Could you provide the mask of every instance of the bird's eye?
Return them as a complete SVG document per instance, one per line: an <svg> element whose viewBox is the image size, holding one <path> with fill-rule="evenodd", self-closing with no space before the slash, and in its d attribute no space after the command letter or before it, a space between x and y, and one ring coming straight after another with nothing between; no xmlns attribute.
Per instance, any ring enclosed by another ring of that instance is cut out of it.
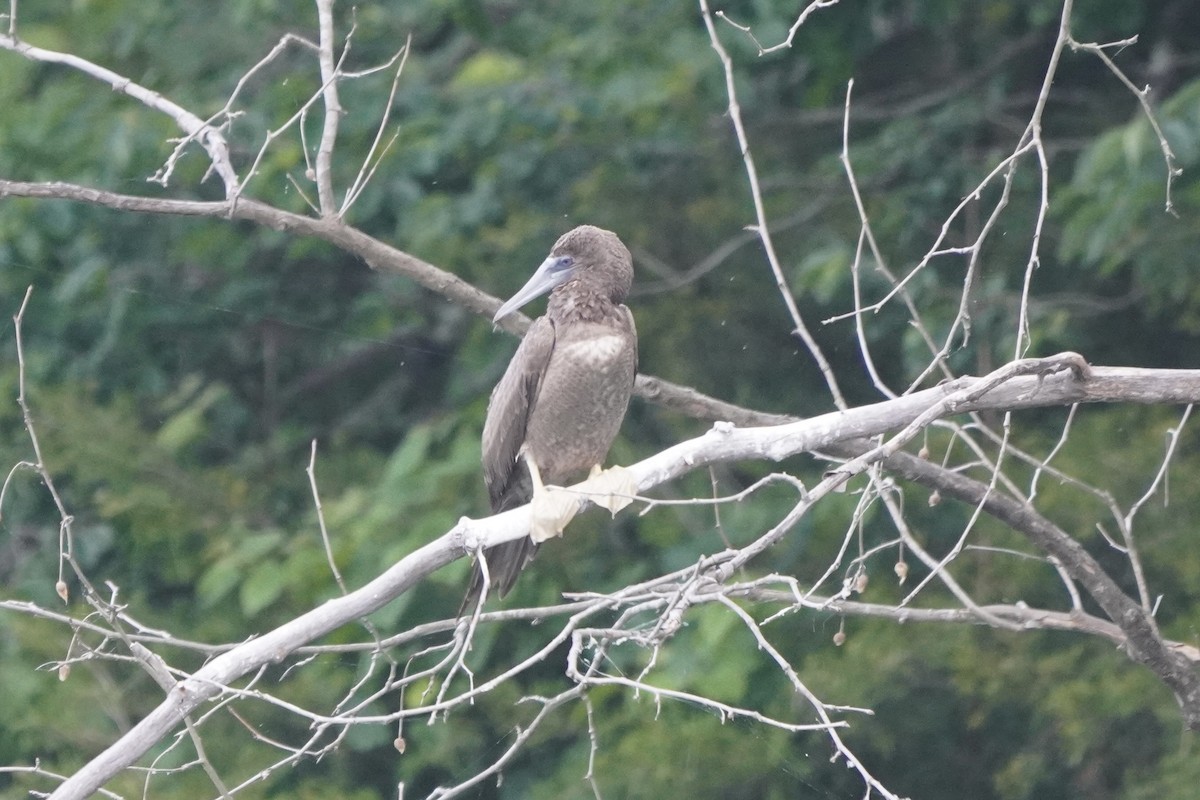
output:
<svg viewBox="0 0 1200 800"><path fill-rule="evenodd" d="M553 272L561 272L572 268L574 264L574 258L568 255L564 255L557 258L551 268Z"/></svg>

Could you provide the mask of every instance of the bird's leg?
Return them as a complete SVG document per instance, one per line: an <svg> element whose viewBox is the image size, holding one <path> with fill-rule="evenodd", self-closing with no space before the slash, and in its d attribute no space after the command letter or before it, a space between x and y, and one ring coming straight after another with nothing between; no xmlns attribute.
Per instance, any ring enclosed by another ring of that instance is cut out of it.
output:
<svg viewBox="0 0 1200 800"><path fill-rule="evenodd" d="M538 467L530 454L526 452L524 456L533 487L532 497L530 502L531 510L530 537L535 543L540 543L559 535L578 512L580 504L578 495L558 487L547 487L543 484Z"/></svg>

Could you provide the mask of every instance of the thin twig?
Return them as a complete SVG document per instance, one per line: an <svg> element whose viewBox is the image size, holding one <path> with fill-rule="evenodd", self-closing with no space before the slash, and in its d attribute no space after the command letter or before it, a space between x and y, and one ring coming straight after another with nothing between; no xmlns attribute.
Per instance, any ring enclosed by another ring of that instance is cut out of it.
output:
<svg viewBox="0 0 1200 800"><path fill-rule="evenodd" d="M1165 211L1175 217L1179 216L1174 206L1172 198L1173 181L1183 173L1178 164L1177 158L1149 102L1150 86L1140 90L1104 51L1109 48L1121 48L1135 44L1139 38L1135 36L1123 40L1106 44L1078 42L1068 34L1067 44L1074 50L1082 50L1095 54L1102 62L1137 99L1157 138L1166 166Z"/></svg>
<svg viewBox="0 0 1200 800"><path fill-rule="evenodd" d="M729 114L742 156L756 214L756 223L753 229L760 238L778 290L791 317L795 335L801 339L819 367L835 403L838 408L846 408L847 404L840 390L833 370L821 349L803 321L776 252L768 223L757 171L742 118L737 93L732 59L722 44L716 30L707 0L700 0L700 6L711 45L723 66Z"/></svg>
<svg viewBox="0 0 1200 800"><path fill-rule="evenodd" d="M351 187L347 190L341 206L338 211L338 216L343 216L352 206L371 179L398 136L398 132L392 136L376 159L375 155L390 117L393 103L398 87L411 47L412 38L410 34L399 54L399 61L374 139Z"/></svg>
<svg viewBox="0 0 1200 800"><path fill-rule="evenodd" d="M236 197L239 191L239 182L231 161L227 142L219 129L209 124L191 112L152 90L148 89L117 73L73 54L54 51L32 46L11 35L0 35L0 48L13 51L33 61L62 64L107 84L115 91L123 93L137 100L146 106L170 116L185 133L203 146L224 184L226 198Z"/></svg>
<svg viewBox="0 0 1200 800"><path fill-rule="evenodd" d="M332 178L332 159L342 112L338 90L339 77L334 52L333 0L316 0L319 29L319 59L324 107L322 132L316 156L315 176L318 192L318 203L322 216L336 215ZM347 37L347 50L349 46L349 37Z"/></svg>

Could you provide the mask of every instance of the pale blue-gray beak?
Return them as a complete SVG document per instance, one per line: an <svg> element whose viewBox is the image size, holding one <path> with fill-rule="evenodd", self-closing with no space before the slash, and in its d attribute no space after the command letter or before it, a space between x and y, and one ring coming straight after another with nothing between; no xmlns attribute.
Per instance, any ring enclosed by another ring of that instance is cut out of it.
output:
<svg viewBox="0 0 1200 800"><path fill-rule="evenodd" d="M493 322L497 322L504 317L520 308L532 300L552 290L568 280L574 271L574 258L565 255L548 257L539 267L525 285L500 307L493 318Z"/></svg>

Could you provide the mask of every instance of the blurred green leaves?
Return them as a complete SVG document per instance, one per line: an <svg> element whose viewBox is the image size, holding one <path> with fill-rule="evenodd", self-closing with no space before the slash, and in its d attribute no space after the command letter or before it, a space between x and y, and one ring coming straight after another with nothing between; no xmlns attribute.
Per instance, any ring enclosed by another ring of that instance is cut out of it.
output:
<svg viewBox="0 0 1200 800"><path fill-rule="evenodd" d="M1200 162L1200 81L1193 81L1163 103L1156 115L1182 173L1173 180L1171 199L1175 216L1165 217L1167 164L1158 137L1142 114L1102 135L1081 154L1069 189L1064 193L1062 210L1064 221L1059 253L1062 258L1134 286L1152 313L1171 315L1180 329L1193 336L1200 331L1200 295L1176 266L1193 258L1194 226L1191 222L1200 211L1200 184L1194 173Z"/></svg>
<svg viewBox="0 0 1200 800"><path fill-rule="evenodd" d="M316 438L316 472L334 562L353 587L486 505L477 458L485 400L515 344L440 298L308 239L220 220L139 217L70 203L0 199L0 294L11 308L35 284L25 332L33 417L76 527L78 557L93 575L114 583L140 619L215 644L267 629L337 594L305 470ZM708 271L677 281L754 220L718 67L692 3L426 1L337 8L344 30L355 13L352 69L382 63L414 36L386 135L398 140L348 218L353 225L501 296L519 285L561 231L583 220L617 229L634 251L640 274L632 303L642 337L642 369L755 408L811 415L832 408L822 381L796 340L757 242L735 247ZM743 107L784 269L808 321L852 309L850 270L861 225L838 158L846 80L855 77L849 150L875 234L896 274L908 274L952 210L1018 141L1062 5L1057 0L840 5L804 26L791 49L764 58L732 25L719 29L736 60ZM825 700L876 708L876 719L855 718L847 739L893 789L921 798L1190 797L1196 774L1164 690L1102 642L849 620L844 648L831 645L840 619L807 613L775 621L764 631ZM1178 219L1164 213L1166 165L1135 100L1086 52L1066 56L1046 116L1051 206L1030 314L1037 352L1077 348L1093 363L1194 366L1200 335L1196 280L1200 83L1184 53L1197 52L1186 0L1140 5L1105 1L1076 9L1076 36L1091 40L1143 37L1118 55L1123 68L1155 82L1158 116L1184 170L1172 188ZM619 691L596 691L598 780L605 796L861 797L862 791L818 734L792 735ZM241 0L215 5L112 2L21 6L23 36L40 45L82 53L205 115L220 108L241 74L290 30L314 36L310 2ZM170 122L87 78L0 52L0 176L20 180L65 180L138 195L205 198L221 194L190 151L168 191L145 183L172 149ZM392 797L400 781L416 796L498 756L534 712L518 698L563 690L561 651L445 724L409 726L410 749L399 758L382 728L354 735L342 752L283 776L257 796ZM645 517L585 514L562 541L548 543L511 601L610 588L682 566L770 527L796 500L794 491L772 488L714 517L708 508L657 509ZM0 763L42 756L67 771L160 696L135 669L77 673L64 685L36 666L63 656L68 640L23 617L0 616L0 665L13 703L0 705ZM728 608L694 608L649 679L792 718L809 713ZM982 371L1011 355L1013 320L1040 192L1038 170L1024 166L1015 174L1009 208L981 257L970 341L951 356L962 371ZM1169 636L1192 642L1200 625L1200 560L1187 534L1197 473L1190 429L1172 471L1171 505L1147 504L1137 528ZM1055 464L1098 481L1123 502L1141 496L1176 412L1089 408ZM53 605L59 519L31 472L18 472L1 511L0 584L7 595ZM587 720L579 704L565 709L485 797L587 797ZM247 85L230 136L241 168L320 85L304 49L294 49ZM825 502L753 569L817 577L848 532L857 496ZM965 555L959 563L964 584L1012 602L1063 603L1044 562ZM348 83L335 182L347 187L375 134L391 74ZM454 612L468 567L461 561L372 617L384 636ZM866 335L886 380L904 386L929 355L906 319L888 310L873 316ZM305 209L292 181L309 191L299 139L285 135L269 149L250 193L285 208ZM636 402L613 458L629 462L701 430L695 422ZM1038 505L1106 560L1099 501L1043 477ZM296 670L286 690L328 710L368 661L356 653ZM910 283L938 338L956 313L963 263L944 258ZM937 554L953 545L970 511L903 490L915 535ZM492 675L545 641L542 626L482 629L472 654L480 676ZM850 320L816 328L852 398L873 401ZM783 37L794 9L778 2L733 2L723 9L768 44ZM1062 416L1028 413L1014 423L1013 442L1040 454L1055 446ZM29 458L29 443L13 403L0 406L5 464ZM898 603L890 550L871 559L867 600ZM258 769L234 721L211 745L239 769ZM718 493L743 489L768 469L754 463L715 470ZM3 331L0 392L16 396L11 331ZM273 734L304 736L284 714L257 708L255 720ZM869 546L895 536L883 513L861 520ZM888 288L869 259L860 273L868 302ZM955 246L979 234L978 205L950 235ZM627 674L641 669L648 655L630 646L613 658ZM709 475L692 475L669 490L707 497ZM824 466L800 459L780 466L810 482ZM162 796L213 793L189 775ZM1024 543L984 522L988 539L1018 550Z"/></svg>

